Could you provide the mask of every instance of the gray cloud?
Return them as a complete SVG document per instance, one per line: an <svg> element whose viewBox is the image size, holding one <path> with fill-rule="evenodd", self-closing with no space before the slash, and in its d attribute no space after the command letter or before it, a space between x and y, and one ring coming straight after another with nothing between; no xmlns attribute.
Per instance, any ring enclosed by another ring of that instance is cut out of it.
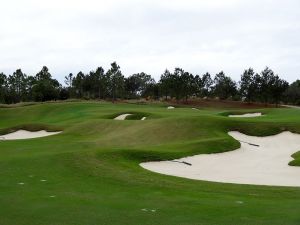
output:
<svg viewBox="0 0 300 225"><path fill-rule="evenodd" d="M142 71L152 74L157 80L165 68L173 69L176 65L198 75L208 71L214 74L222 70L237 80L244 69L251 66L258 72L266 66L270 67L288 81L292 81L300 78L300 50L300 2L295 0L252 0L225 0L175 0L171 1L163 0L122 0L101 1L89 0L58 1L16 0L6 1L1 2L2 20L0 24L0 71L11 73L18 68L22 68L26 74L35 74L43 65L47 65L55 77L62 82L64 76L70 72L76 73L81 70L86 72L99 66L107 68L112 61L117 61L126 75Z"/></svg>

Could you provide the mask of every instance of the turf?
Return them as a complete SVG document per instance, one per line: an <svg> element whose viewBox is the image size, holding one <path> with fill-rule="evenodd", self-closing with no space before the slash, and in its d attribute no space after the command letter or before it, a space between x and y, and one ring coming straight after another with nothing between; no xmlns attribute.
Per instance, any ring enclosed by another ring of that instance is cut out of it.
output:
<svg viewBox="0 0 300 225"><path fill-rule="evenodd" d="M11 141L0 141L0 225L42 225L123 224L224 224L279 224L300 224L300 188L258 186L226 184L191 180L153 173L138 166L140 162L169 159L196 154L229 151L237 148L240 144L226 134L230 130L238 130L245 133L264 136L287 130L300 133L300 110L283 108L273 109L259 109L266 116L254 118L228 118L226 109L203 108L197 111L186 107L169 110L162 104L139 105L135 104L119 104L88 102L70 102L66 103L36 104L0 109L0 133L5 133L22 128L29 130L45 129L50 130L64 130L61 134L38 139ZM124 121L116 121L111 118L124 113L137 114ZM240 113L258 111L254 109L230 109L230 113ZM294 155L293 165L300 165L300 153ZM144 116L148 118L144 121L138 120Z"/></svg>

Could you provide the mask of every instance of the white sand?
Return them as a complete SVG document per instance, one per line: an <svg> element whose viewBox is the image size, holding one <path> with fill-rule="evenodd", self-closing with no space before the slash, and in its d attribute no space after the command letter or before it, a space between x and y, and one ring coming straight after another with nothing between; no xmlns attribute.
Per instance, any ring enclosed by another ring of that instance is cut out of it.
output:
<svg viewBox="0 0 300 225"><path fill-rule="evenodd" d="M300 106L290 105L282 105L282 106L290 108L300 109Z"/></svg>
<svg viewBox="0 0 300 225"><path fill-rule="evenodd" d="M54 135L61 133L62 132L48 132L44 130L34 132L23 130L18 130L18 131L4 135L0 136L0 141L3 140L15 140L26 139L30 139L44 137Z"/></svg>
<svg viewBox="0 0 300 225"><path fill-rule="evenodd" d="M167 109L174 109L176 108L172 106L168 106L170 107L167 107Z"/></svg>
<svg viewBox="0 0 300 225"><path fill-rule="evenodd" d="M235 115L229 115L229 117L238 117L242 118L249 117L258 117L262 116L262 113L245 113L247 114Z"/></svg>
<svg viewBox="0 0 300 225"><path fill-rule="evenodd" d="M144 117L140 120L146 120L146 117Z"/></svg>
<svg viewBox="0 0 300 225"><path fill-rule="evenodd" d="M229 132L230 135L237 140L241 141L241 148L230 152L214 154L205 154L188 157L176 160L191 163L192 165L170 161L142 163L141 166L146 169L159 173L193 179L220 182L229 183L262 185L283 186L300 186L300 167L292 167L287 164L294 159L290 156L300 150L300 135L289 132L284 132L275 136L261 137L248 136L237 132ZM247 144L248 143L257 144L259 147Z"/></svg>
<svg viewBox="0 0 300 225"><path fill-rule="evenodd" d="M133 114L124 114L120 115L113 120L125 120L127 116L131 115Z"/></svg>

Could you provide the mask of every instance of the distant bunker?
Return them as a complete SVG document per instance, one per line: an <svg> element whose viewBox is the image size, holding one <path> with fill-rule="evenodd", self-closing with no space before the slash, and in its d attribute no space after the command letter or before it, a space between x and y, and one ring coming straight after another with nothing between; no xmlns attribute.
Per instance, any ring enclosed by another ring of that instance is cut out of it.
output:
<svg viewBox="0 0 300 225"><path fill-rule="evenodd" d="M55 135L61 133L61 131L57 132L49 132L45 130L35 131L31 132L33 131L21 130L19 130L17 131L3 135L0 136L0 141L3 140L16 140L31 139L38 138Z"/></svg>

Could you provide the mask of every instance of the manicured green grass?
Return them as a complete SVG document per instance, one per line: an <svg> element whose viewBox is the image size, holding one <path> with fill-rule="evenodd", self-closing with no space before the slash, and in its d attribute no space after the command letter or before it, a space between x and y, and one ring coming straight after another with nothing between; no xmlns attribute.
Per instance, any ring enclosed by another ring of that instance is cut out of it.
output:
<svg viewBox="0 0 300 225"><path fill-rule="evenodd" d="M297 152L291 156L295 159L289 163L289 165L294 166L300 166L300 151L298 152Z"/></svg>
<svg viewBox="0 0 300 225"><path fill-rule="evenodd" d="M264 117L250 118L227 118L227 110L209 108L198 110L187 108L177 108L173 110L167 110L165 105L159 104L148 105L81 102L71 102L67 103L35 104L21 107L0 109L0 134L20 128L31 130L43 129L54 130L64 130L61 134L32 140L0 141L0 225L50 225L117 224L223 224L279 224L300 224L300 188L276 187L226 184L191 180L153 173L140 167L139 163L144 161L171 159L195 154L220 152L233 150L239 147L239 143L226 134L231 130L237 130L254 135L270 135L286 130L300 133L300 109L270 109L250 110L265 113ZM124 113L136 114L126 121L116 121L111 118ZM250 112L238 108L235 113ZM299 165L300 155L295 153L295 158ZM138 120L144 116L148 118L144 121Z"/></svg>

